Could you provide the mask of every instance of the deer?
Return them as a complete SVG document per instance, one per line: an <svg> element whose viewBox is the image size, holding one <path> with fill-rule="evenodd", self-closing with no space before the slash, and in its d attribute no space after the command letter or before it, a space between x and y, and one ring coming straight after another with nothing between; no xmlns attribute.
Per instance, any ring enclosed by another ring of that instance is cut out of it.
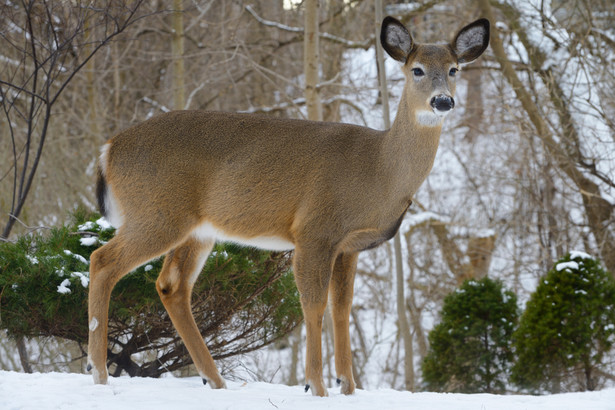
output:
<svg viewBox="0 0 615 410"><path fill-rule="evenodd" d="M321 339L323 316L329 302L333 325L335 369L342 394L353 394L356 385L353 377L349 322L359 252L378 246L395 236L416 192L433 167L444 118L453 110L456 74L461 67L476 60L489 46L489 21L482 18L462 28L449 44L417 44L402 22L387 16L381 24L380 43L389 56L399 62L406 80L392 127L384 132L357 125L282 118L253 114L200 111L170 111L122 131L103 145L98 161L96 195L101 213L117 229L114 238L91 254L88 311L89 331L87 368L96 384L107 384L107 329L109 302L113 287L126 274L154 258L166 255L155 287L203 382L216 389L226 387L191 313L191 290L214 244L220 240L273 251L293 250L293 272L301 303L306 330L305 389L318 396L328 396L322 373Z"/></svg>

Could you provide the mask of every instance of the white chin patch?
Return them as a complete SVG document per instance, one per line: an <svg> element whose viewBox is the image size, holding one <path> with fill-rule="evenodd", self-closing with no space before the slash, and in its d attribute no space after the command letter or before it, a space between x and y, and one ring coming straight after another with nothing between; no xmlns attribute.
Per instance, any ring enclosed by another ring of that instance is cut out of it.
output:
<svg viewBox="0 0 615 410"><path fill-rule="evenodd" d="M441 126L444 118L450 111L426 110L421 110L416 112L416 119L417 123L423 126L435 127L436 126Z"/></svg>

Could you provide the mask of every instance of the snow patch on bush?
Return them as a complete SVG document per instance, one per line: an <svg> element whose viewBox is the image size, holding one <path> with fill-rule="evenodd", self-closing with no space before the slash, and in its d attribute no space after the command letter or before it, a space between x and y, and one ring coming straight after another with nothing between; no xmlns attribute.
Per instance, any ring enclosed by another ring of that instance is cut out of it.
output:
<svg viewBox="0 0 615 410"><path fill-rule="evenodd" d="M556 270L559 272L565 269L579 270L579 266L578 263L573 261L568 261L570 262L562 262L557 264L556 266Z"/></svg>
<svg viewBox="0 0 615 410"><path fill-rule="evenodd" d="M80 279L81 283L84 288L87 288L89 284L89 272L72 272L71 275L71 277L75 277Z"/></svg>
<svg viewBox="0 0 615 410"><path fill-rule="evenodd" d="M574 251L574 250L570 252L570 259L575 259L579 258L584 259L592 259L592 257L588 254L584 252L580 251Z"/></svg>
<svg viewBox="0 0 615 410"><path fill-rule="evenodd" d="M112 225L103 217L102 217L96 221L96 223L101 229L102 230L112 229Z"/></svg>
<svg viewBox="0 0 615 410"><path fill-rule="evenodd" d="M77 260L85 264L85 265L89 265L89 261L81 255L77 254L74 253L69 250L64 250L64 254L74 257Z"/></svg>
<svg viewBox="0 0 615 410"><path fill-rule="evenodd" d="M63 294L67 294L71 292L71 289L69 288L70 284L71 284L69 279L64 279L61 284L57 287L57 292Z"/></svg>
<svg viewBox="0 0 615 410"><path fill-rule="evenodd" d="M96 237L85 237L80 239L80 242L82 246L95 246L98 242L98 238Z"/></svg>

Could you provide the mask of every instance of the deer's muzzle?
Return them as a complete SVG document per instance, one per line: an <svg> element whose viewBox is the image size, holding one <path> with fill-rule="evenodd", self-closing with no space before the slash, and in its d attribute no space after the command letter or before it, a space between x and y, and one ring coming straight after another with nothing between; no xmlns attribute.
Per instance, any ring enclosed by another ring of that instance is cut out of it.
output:
<svg viewBox="0 0 615 410"><path fill-rule="evenodd" d="M452 97L442 94L435 96L431 99L430 104L436 114L442 115L447 113L454 108L455 104L454 100Z"/></svg>

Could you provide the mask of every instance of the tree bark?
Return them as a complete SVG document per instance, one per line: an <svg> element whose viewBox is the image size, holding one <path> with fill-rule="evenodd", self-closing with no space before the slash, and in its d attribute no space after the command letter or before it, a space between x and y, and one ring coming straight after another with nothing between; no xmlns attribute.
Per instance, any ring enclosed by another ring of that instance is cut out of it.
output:
<svg viewBox="0 0 615 410"><path fill-rule="evenodd" d="M32 368L30 364L24 337L17 337L16 342L17 346L21 364L25 373L33 373Z"/></svg>
<svg viewBox="0 0 615 410"><path fill-rule="evenodd" d="M297 386L299 383L297 375L297 370L299 362L299 352L301 341L302 328L303 326L299 324L292 332L290 336L291 342L291 360L289 372L288 386Z"/></svg>
<svg viewBox="0 0 615 410"><path fill-rule="evenodd" d="M318 121L323 121L322 109L318 87L319 79L319 33L318 16L319 0L305 0L304 22L305 26L304 45L304 64L305 86L305 93L308 119Z"/></svg>
<svg viewBox="0 0 615 410"><path fill-rule="evenodd" d="M95 68L95 60L94 55L87 63L85 67L87 95L89 110L89 116L90 132L93 138L95 138L99 135L99 131L96 99L96 88L94 72ZM93 49L91 21L88 18L84 23L85 36L88 40L85 46L85 51L86 55L93 54Z"/></svg>
<svg viewBox="0 0 615 410"><path fill-rule="evenodd" d="M183 16L183 0L174 0L173 4L172 25L173 29L172 42L173 74L172 80L173 84L173 107L177 110L185 109L185 85L184 78L185 74L184 65L184 39Z"/></svg>

